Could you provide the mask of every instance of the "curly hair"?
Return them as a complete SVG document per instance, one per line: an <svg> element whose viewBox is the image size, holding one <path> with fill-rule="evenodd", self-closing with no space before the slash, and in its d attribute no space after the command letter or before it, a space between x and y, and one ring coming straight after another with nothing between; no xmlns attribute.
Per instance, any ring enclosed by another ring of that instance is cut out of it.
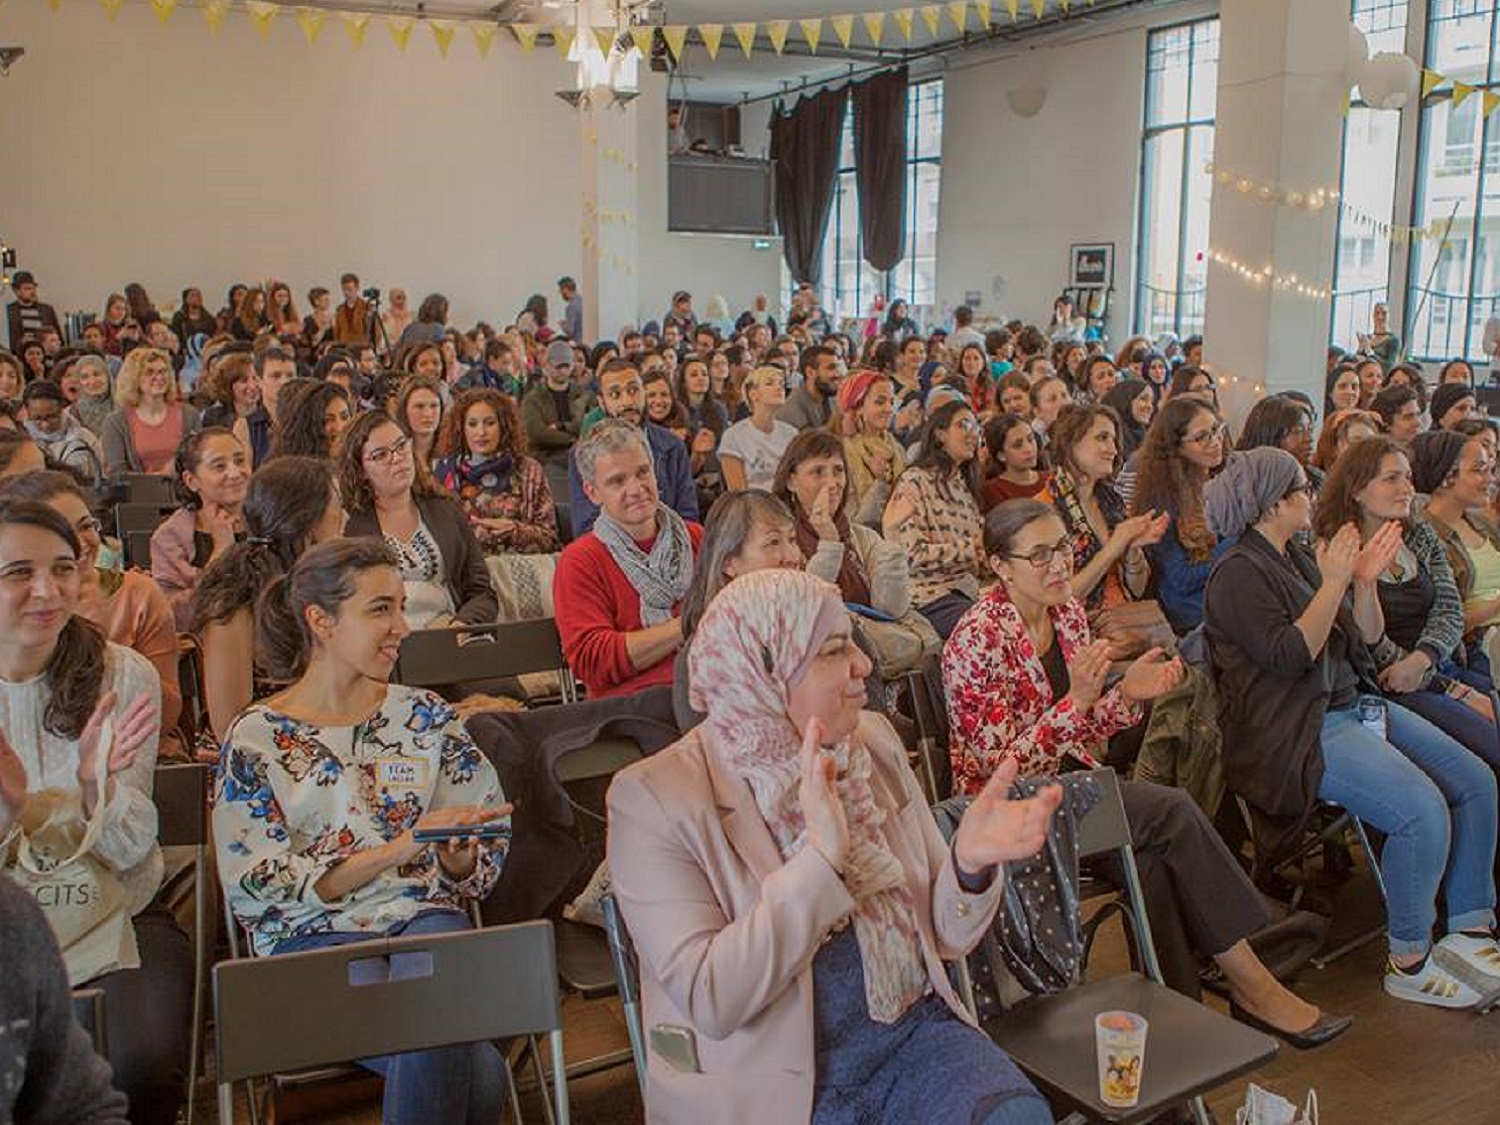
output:
<svg viewBox="0 0 1500 1125"><path fill-rule="evenodd" d="M331 457L334 451L325 431L325 414L334 401L341 398L352 411L353 404L347 391L339 384L308 379L300 382L294 389L291 383L284 385L278 403L278 422L272 447L268 459L289 455L295 455L325 458Z"/></svg>
<svg viewBox="0 0 1500 1125"><path fill-rule="evenodd" d="M500 436L499 449L517 459L527 453L525 433L520 421L518 409L513 398L497 390L486 388L475 388L461 393L444 418L436 443L435 453L438 458L460 456L468 452L464 437L464 429L468 412L477 406L484 405L493 410L499 423Z"/></svg>
<svg viewBox="0 0 1500 1125"><path fill-rule="evenodd" d="M372 433L381 425L395 425L410 440L411 434L405 425L377 411L369 411L357 417L345 433L335 460L339 488L346 510L352 514L374 510L374 493L364 466L363 455ZM411 491L414 497L445 495L432 479L431 472L418 460L414 458L416 469Z"/></svg>
<svg viewBox="0 0 1500 1125"><path fill-rule="evenodd" d="M167 389L165 399L169 403L177 400L179 392L176 376L172 369L171 359L165 351L150 346L141 346L133 349L124 357L116 376L114 398L116 406L122 408L133 408L138 406L141 400L141 384L149 365L158 362L166 366L168 373Z"/></svg>
<svg viewBox="0 0 1500 1125"><path fill-rule="evenodd" d="M1210 405L1198 399L1174 397L1165 402L1149 427L1136 456L1138 468L1133 507L1135 512L1168 511L1175 513L1175 533L1193 561L1202 562L1210 558L1218 539L1208 525L1203 503L1203 490L1209 474L1183 457L1181 447L1187 431L1200 415L1207 414L1218 424L1218 415Z"/></svg>
<svg viewBox="0 0 1500 1125"><path fill-rule="evenodd" d="M240 351L227 354L213 363L204 382L206 393L215 402L232 409L234 405L234 386L255 376L254 358L247 352Z"/></svg>

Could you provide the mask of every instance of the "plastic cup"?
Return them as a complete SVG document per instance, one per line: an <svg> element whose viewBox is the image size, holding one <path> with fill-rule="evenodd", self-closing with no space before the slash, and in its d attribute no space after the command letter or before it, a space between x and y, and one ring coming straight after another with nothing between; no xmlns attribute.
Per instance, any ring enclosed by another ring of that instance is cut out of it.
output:
<svg viewBox="0 0 1500 1125"><path fill-rule="evenodd" d="M1107 1011L1096 1016L1096 1047L1098 1066L1100 1098L1105 1105L1113 1107L1134 1107L1139 1099L1148 1022L1143 1016L1129 1011Z"/></svg>

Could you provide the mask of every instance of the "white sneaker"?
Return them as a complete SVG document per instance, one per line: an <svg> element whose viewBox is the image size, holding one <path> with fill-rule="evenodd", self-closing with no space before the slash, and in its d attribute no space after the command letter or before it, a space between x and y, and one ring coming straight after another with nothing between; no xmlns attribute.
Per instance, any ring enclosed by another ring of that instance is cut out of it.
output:
<svg viewBox="0 0 1500 1125"><path fill-rule="evenodd" d="M1500 946L1492 939L1454 933L1446 936L1437 943L1433 951L1433 957L1446 971L1483 995L1500 992Z"/></svg>
<svg viewBox="0 0 1500 1125"><path fill-rule="evenodd" d="M1479 992L1441 966L1433 956L1429 956L1415 975L1403 972L1392 963L1388 964L1383 984L1386 993L1397 999L1434 1006L1457 1009L1469 1009L1477 1005L1482 998Z"/></svg>

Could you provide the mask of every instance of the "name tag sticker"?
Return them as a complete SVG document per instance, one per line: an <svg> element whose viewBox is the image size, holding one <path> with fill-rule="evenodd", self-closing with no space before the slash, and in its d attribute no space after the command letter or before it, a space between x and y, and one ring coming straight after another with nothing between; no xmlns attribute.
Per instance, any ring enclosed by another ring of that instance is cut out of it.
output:
<svg viewBox="0 0 1500 1125"><path fill-rule="evenodd" d="M423 759L400 757L388 757L377 760L377 779L380 786L386 789L404 789L423 790L427 787L428 777L428 763Z"/></svg>

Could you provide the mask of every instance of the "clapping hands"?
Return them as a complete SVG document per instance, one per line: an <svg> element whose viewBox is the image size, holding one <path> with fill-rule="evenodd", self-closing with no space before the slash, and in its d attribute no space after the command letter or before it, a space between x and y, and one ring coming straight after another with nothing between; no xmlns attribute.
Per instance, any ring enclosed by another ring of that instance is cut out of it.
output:
<svg viewBox="0 0 1500 1125"><path fill-rule="evenodd" d="M1051 816L1061 803L1063 793L1061 785L1053 784L1040 789L1036 796L1026 799L1011 799L1009 790L1017 775L1017 764L1013 758L1007 758L997 768L980 794L964 813L954 838L954 855L960 869L974 875L1002 862L1025 859L1037 853L1044 844Z"/></svg>

